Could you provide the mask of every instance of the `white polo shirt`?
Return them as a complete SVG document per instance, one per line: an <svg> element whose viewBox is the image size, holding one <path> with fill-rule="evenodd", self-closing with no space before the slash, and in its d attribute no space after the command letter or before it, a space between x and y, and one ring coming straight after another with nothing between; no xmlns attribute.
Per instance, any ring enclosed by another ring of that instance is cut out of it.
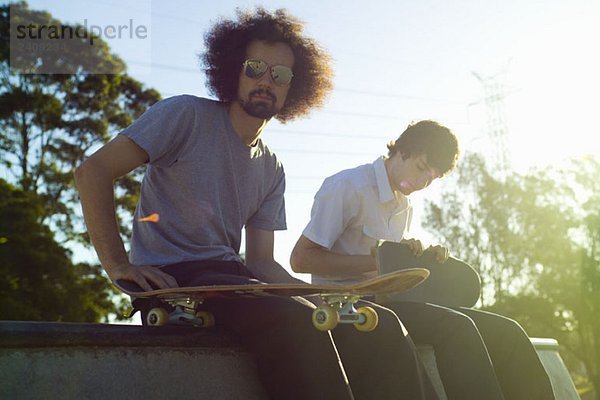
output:
<svg viewBox="0 0 600 400"><path fill-rule="evenodd" d="M359 166L355 168L342 171L326 179L315 196L311 214L311 220L303 232L305 237L335 253L347 255L369 255L372 247L381 239L399 242L409 228L412 216L412 209L409 199L402 194L391 189L382 156L372 163ZM316 284L325 283L334 283L345 284L352 283L376 276L374 272L357 275L350 274L342 276L312 275L312 282Z"/></svg>

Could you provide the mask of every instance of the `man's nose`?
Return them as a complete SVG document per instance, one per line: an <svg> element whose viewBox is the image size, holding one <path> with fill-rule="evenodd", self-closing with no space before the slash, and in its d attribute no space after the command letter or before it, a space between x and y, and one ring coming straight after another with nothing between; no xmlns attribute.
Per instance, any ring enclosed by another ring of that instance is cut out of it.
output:
<svg viewBox="0 0 600 400"><path fill-rule="evenodd" d="M258 81L259 85L264 85L267 87L271 88L275 83L271 75L271 72L270 67L259 79Z"/></svg>
<svg viewBox="0 0 600 400"><path fill-rule="evenodd" d="M427 173L425 175L424 173L421 179L422 188L426 188L427 187L431 184L432 180L431 174Z"/></svg>

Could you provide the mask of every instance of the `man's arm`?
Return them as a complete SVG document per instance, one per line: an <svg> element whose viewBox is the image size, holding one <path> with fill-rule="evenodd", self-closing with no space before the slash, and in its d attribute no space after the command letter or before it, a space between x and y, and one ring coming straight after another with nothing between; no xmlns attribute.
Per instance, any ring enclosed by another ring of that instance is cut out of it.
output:
<svg viewBox="0 0 600 400"><path fill-rule="evenodd" d="M341 274L346 275L358 275L376 270L376 265L374 257L370 255L344 255L335 253L315 243L307 238L302 234L292 252L290 261L293 272L302 273L310 273L328 275L337 275Z"/></svg>
<svg viewBox="0 0 600 400"><path fill-rule="evenodd" d="M275 261L273 256L274 242L274 232L246 226L246 249L245 258L247 267L257 279L264 282L271 283L306 283L293 277L280 265Z"/></svg>
<svg viewBox="0 0 600 400"><path fill-rule="evenodd" d="M376 263L373 255L344 255L335 253L313 242L302 235L296 244L292 252L290 262L293 271L299 273L307 273L336 276L337 275L358 275L376 270ZM422 255L425 250L435 252L437 262L444 263L448 258L448 248L441 246L431 246L425 249L420 241L413 239L401 241L408 245L414 256L418 257Z"/></svg>
<svg viewBox="0 0 600 400"><path fill-rule="evenodd" d="M102 265L113 282L119 279L134 281L144 290L151 290L150 282L160 288L177 286L176 281L170 276L153 267L134 266L130 264L118 230L114 200L114 180L119 177L128 173L142 164L148 161L148 154L130 139L123 135L119 135L81 164L75 171L75 183L79 191L84 217L90 237Z"/></svg>

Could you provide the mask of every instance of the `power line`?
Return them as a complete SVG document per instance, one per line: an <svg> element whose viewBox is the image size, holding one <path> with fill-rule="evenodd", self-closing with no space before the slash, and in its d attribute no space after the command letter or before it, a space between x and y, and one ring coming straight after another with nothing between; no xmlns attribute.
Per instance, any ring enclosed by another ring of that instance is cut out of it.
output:
<svg viewBox="0 0 600 400"><path fill-rule="evenodd" d="M331 155L354 156L364 156L370 153L368 152L346 152L340 151L320 150L316 150L294 149L278 148L270 146L273 150L279 153L283 152L287 153L310 154L322 154Z"/></svg>
<svg viewBox="0 0 600 400"><path fill-rule="evenodd" d="M419 96L407 95L391 93L382 92L378 92L359 90L344 88L339 88L338 91L355 94L366 95L370 95L380 97L400 98L404 99L421 101L432 102L440 102L450 104L454 104L464 106L465 104L464 102L455 100L438 98L432 98Z"/></svg>
<svg viewBox="0 0 600 400"><path fill-rule="evenodd" d="M277 132L287 134L294 134L306 136L306 135L311 136L334 137L345 138L360 139L364 139L368 140L372 139L379 140L389 140L389 137L377 136L371 136L348 134L343 134L324 132L300 131L293 131L275 128L269 128L267 132Z"/></svg>
<svg viewBox="0 0 600 400"><path fill-rule="evenodd" d="M351 89L349 88L338 88L334 90L339 92L363 95L368 95L380 97L398 98L429 102L438 102L466 106L465 102L451 99L436 98L402 94L379 92ZM197 25L200 21L182 17L158 13L146 10L123 6L124 5L103 1L97 1L94 3L112 6L117 6L139 12L148 13L158 18L164 18ZM165 64L151 63L144 63L133 61L126 61L134 65L147 66L154 68L172 70L183 72L197 73L200 71L195 69ZM380 58L380 60L391 62L398 62L395 60ZM359 55L361 57L368 57L365 55Z"/></svg>
<svg viewBox="0 0 600 400"><path fill-rule="evenodd" d="M198 20L194 20L187 18L158 13L148 10L127 6L126 4L120 3L113 3L105 1L96 1L92 2L95 4L99 4L112 7L117 7L121 9L126 9L137 12L145 14L149 14L155 17L159 18L163 18L170 19L186 23L193 24L197 26L199 22ZM150 1L147 2L150 3Z"/></svg>
<svg viewBox="0 0 600 400"><path fill-rule="evenodd" d="M360 113L343 111L331 110L322 110L321 113L327 114L340 115L354 117L359 117L379 119L387 119L405 121L415 121L421 119L428 119L426 118L419 118L402 116L396 115L374 114ZM470 122L463 122L453 121L448 125L470 125Z"/></svg>
<svg viewBox="0 0 600 400"><path fill-rule="evenodd" d="M375 114L359 113L343 111L329 110L322 110L321 113L327 114L340 115L354 117L360 117L380 119L404 120L406 120L406 118L398 116L387 115L381 114Z"/></svg>
<svg viewBox="0 0 600 400"><path fill-rule="evenodd" d="M289 179L308 180L321 180L325 178L322 176L290 176L286 175L286 178Z"/></svg>
<svg viewBox="0 0 600 400"><path fill-rule="evenodd" d="M339 87L334 89L333 91L358 95L365 95L379 97L394 98L427 102L434 102L458 105L467 106L465 102L449 99L436 98L402 94L353 89L349 88ZM195 73L202 72L201 68L196 69L187 67L182 67L170 64L162 64L151 62L150 63L132 60L128 61L126 59L126 63L129 64L154 68L168 70L173 70L182 72Z"/></svg>
<svg viewBox="0 0 600 400"><path fill-rule="evenodd" d="M402 116L396 115L378 114L358 113L349 111L327 110L314 110L324 114L339 115L351 117L359 117L377 119L388 119L400 121L412 121L420 119L420 118ZM313 132L312 135L331 136L337 136L344 137L343 134L330 134L322 133L324 134ZM176 93L165 92L161 93L164 97L168 97L180 95L182 93ZM470 125L470 122L463 122L453 121L450 125ZM389 139L386 137L372 137L374 138L385 139ZM363 138L356 136L349 136L356 138Z"/></svg>
<svg viewBox="0 0 600 400"><path fill-rule="evenodd" d="M160 69L177 71L182 72L192 73L196 74L202 72L201 68L196 69L185 67L180 67L172 65L162 64L152 62L148 63L147 62L131 61L126 61L127 64L135 65L154 68Z"/></svg>

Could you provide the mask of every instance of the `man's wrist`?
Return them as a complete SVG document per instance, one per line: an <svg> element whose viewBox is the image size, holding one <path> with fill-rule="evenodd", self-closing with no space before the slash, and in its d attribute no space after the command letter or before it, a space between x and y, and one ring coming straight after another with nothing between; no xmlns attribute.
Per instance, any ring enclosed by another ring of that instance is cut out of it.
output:
<svg viewBox="0 0 600 400"><path fill-rule="evenodd" d="M102 265L104 269L107 273L109 273L120 266L125 265L129 265L130 263L129 261L126 257L125 259L119 259L109 260L101 262Z"/></svg>

